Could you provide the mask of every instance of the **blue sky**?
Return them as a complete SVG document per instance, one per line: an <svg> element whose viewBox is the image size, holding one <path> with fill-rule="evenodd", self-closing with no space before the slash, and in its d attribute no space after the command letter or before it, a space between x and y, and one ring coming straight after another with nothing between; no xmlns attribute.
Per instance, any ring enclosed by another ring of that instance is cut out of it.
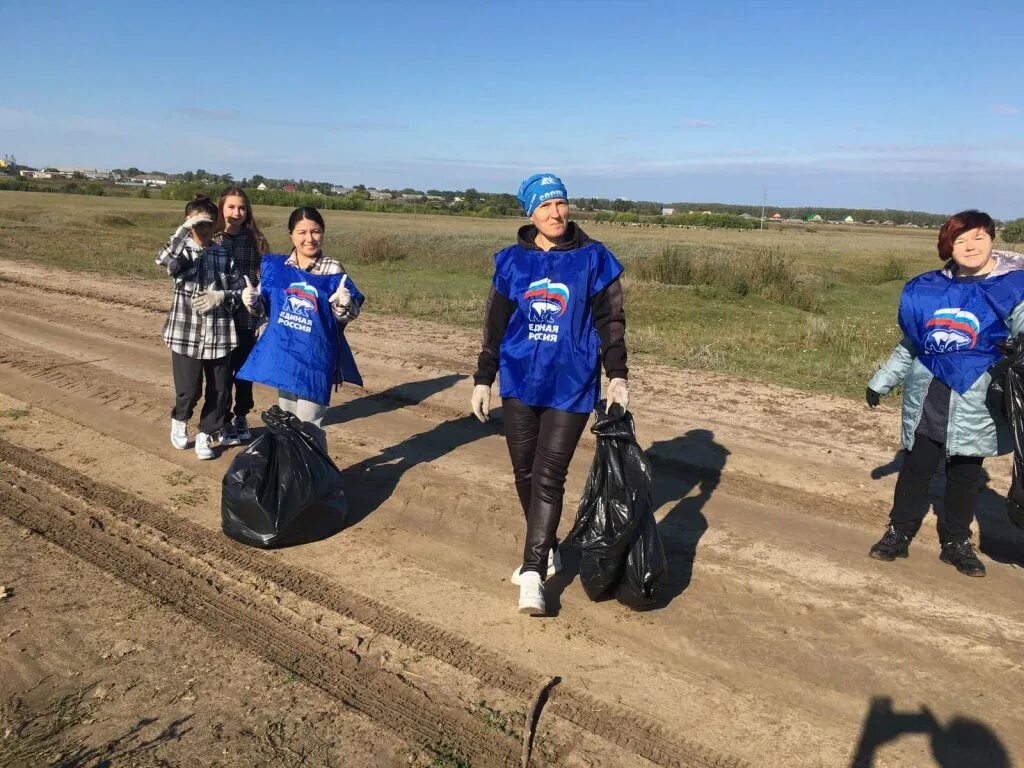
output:
<svg viewBox="0 0 1024 768"><path fill-rule="evenodd" d="M0 153L14 153L23 164L122 167L177 171L200 167L241 178L255 173L374 186L515 191L520 179L540 169L560 173L571 194L676 201L759 203L765 189L770 204L911 208L944 213L975 206L1002 217L1024 216L1024 61L1015 42L1024 28L1024 2L775 2L440 2L278 3L0 2L2 94L0 98Z"/></svg>

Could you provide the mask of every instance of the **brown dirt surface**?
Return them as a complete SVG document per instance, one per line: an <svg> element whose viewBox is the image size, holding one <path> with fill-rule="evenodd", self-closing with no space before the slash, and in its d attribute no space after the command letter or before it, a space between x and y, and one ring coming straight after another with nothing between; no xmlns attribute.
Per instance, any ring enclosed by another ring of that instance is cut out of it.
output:
<svg viewBox="0 0 1024 768"><path fill-rule="evenodd" d="M1024 760L1020 690L1024 613L1021 609L1024 539L1000 510L1011 467L1006 459L990 460L978 525L989 576L967 580L939 561L931 518L905 561L882 565L865 554L883 530L896 470L898 407L891 401L873 412L857 402L632 359L631 386L639 437L654 461L656 513L672 572L663 607L639 614L612 602L590 603L576 578L579 558L567 547L566 572L548 583L553 617L531 619L515 614L516 589L508 583L525 532L500 431L500 401L486 426L466 415L477 337L442 325L372 314L372 302L349 333L368 387L338 392L325 422L332 455L346 478L353 519L344 531L324 541L269 553L241 547L219 533L220 481L237 447L206 463L169 445L170 365L159 334L170 293L143 281L115 280L0 261L0 581L11 593L0 600L0 764L141 765L518 765L522 729L531 701L545 679L559 677L539 721L533 764L577 766L1008 766ZM595 444L586 434L571 468L561 533L569 530ZM258 408L275 402L270 391L258 387Z"/></svg>

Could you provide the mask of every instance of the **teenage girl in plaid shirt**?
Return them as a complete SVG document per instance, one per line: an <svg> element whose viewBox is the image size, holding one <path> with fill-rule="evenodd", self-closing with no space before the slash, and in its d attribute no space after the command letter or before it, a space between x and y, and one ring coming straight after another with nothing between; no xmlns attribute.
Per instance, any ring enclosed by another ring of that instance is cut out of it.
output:
<svg viewBox="0 0 1024 768"><path fill-rule="evenodd" d="M241 294L244 282L227 250L212 241L218 209L208 197L198 194L185 208L186 219L157 254L156 263L165 268L174 281L173 299L163 330L163 339L172 352L172 367L176 396L171 415L171 443L175 448L186 449L188 444L188 422L203 390L203 382L205 377L205 396L194 450L199 459L212 459L223 428L229 400L231 375L230 356L238 342L234 314L241 305Z"/></svg>
<svg viewBox="0 0 1024 768"><path fill-rule="evenodd" d="M222 191L218 203L217 233L213 240L227 250L243 279L248 278L251 284L259 285L261 257L270 250L268 244L256 223L248 196L242 188L233 186ZM235 315L238 343L231 353L231 384L229 388L223 441L223 445L237 445L247 441L252 437L246 417L254 407L252 382L235 378L256 343L257 330L263 319L241 309ZM231 394L232 385L234 390L233 401Z"/></svg>

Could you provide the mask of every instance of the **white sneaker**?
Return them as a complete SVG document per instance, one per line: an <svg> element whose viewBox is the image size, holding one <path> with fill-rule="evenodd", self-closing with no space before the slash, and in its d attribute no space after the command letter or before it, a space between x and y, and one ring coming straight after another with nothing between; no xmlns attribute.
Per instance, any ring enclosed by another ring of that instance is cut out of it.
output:
<svg viewBox="0 0 1024 768"><path fill-rule="evenodd" d="M543 583L538 573L531 571L520 575L520 594L518 608L520 614L532 616L540 616L545 614L545 602L543 590Z"/></svg>
<svg viewBox="0 0 1024 768"><path fill-rule="evenodd" d="M203 431L196 434L195 445L195 450L197 458L201 460L206 460L213 459L215 455L213 450L211 436Z"/></svg>
<svg viewBox="0 0 1024 768"><path fill-rule="evenodd" d="M558 549L553 548L549 553L547 573L545 578L551 578L562 571L562 565L560 555ZM515 569L510 579L511 583L515 585L520 585L520 576L521 566Z"/></svg>
<svg viewBox="0 0 1024 768"><path fill-rule="evenodd" d="M171 427L170 438L172 446L177 449L186 449L188 444L188 422L176 420L172 416L171 421Z"/></svg>

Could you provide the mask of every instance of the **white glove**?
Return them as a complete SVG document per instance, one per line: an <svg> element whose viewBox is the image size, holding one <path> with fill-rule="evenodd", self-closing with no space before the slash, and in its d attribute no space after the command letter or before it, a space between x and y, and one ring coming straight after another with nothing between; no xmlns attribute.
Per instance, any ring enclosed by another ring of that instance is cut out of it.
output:
<svg viewBox="0 0 1024 768"><path fill-rule="evenodd" d="M217 290L214 283L211 283L209 287L206 291L200 293L193 298L192 303L193 309L200 314L206 314L214 310L224 302L225 298L225 291Z"/></svg>
<svg viewBox="0 0 1024 768"><path fill-rule="evenodd" d="M199 223L211 223L212 221L208 214L195 214L187 219L182 226L190 230L194 229Z"/></svg>
<svg viewBox="0 0 1024 768"><path fill-rule="evenodd" d="M251 282L248 276L244 276L245 288L242 290L241 297L243 303L247 308L252 309L256 308L260 302L260 291L258 286L254 287Z"/></svg>
<svg viewBox="0 0 1024 768"><path fill-rule="evenodd" d="M481 422L486 423L489 414L490 398L490 391L491 389L489 385L478 384L474 386L473 392L471 398L471 407L474 414Z"/></svg>
<svg viewBox="0 0 1024 768"><path fill-rule="evenodd" d="M347 274L343 274L337 290L330 296L329 300L331 304L344 308L348 308L352 302L351 292L345 286L345 282L347 278Z"/></svg>
<svg viewBox="0 0 1024 768"><path fill-rule="evenodd" d="M606 410L610 410L611 406L616 403L622 406L625 411L628 407L629 399L628 385L627 380L620 378L612 378L608 385L606 395Z"/></svg>

